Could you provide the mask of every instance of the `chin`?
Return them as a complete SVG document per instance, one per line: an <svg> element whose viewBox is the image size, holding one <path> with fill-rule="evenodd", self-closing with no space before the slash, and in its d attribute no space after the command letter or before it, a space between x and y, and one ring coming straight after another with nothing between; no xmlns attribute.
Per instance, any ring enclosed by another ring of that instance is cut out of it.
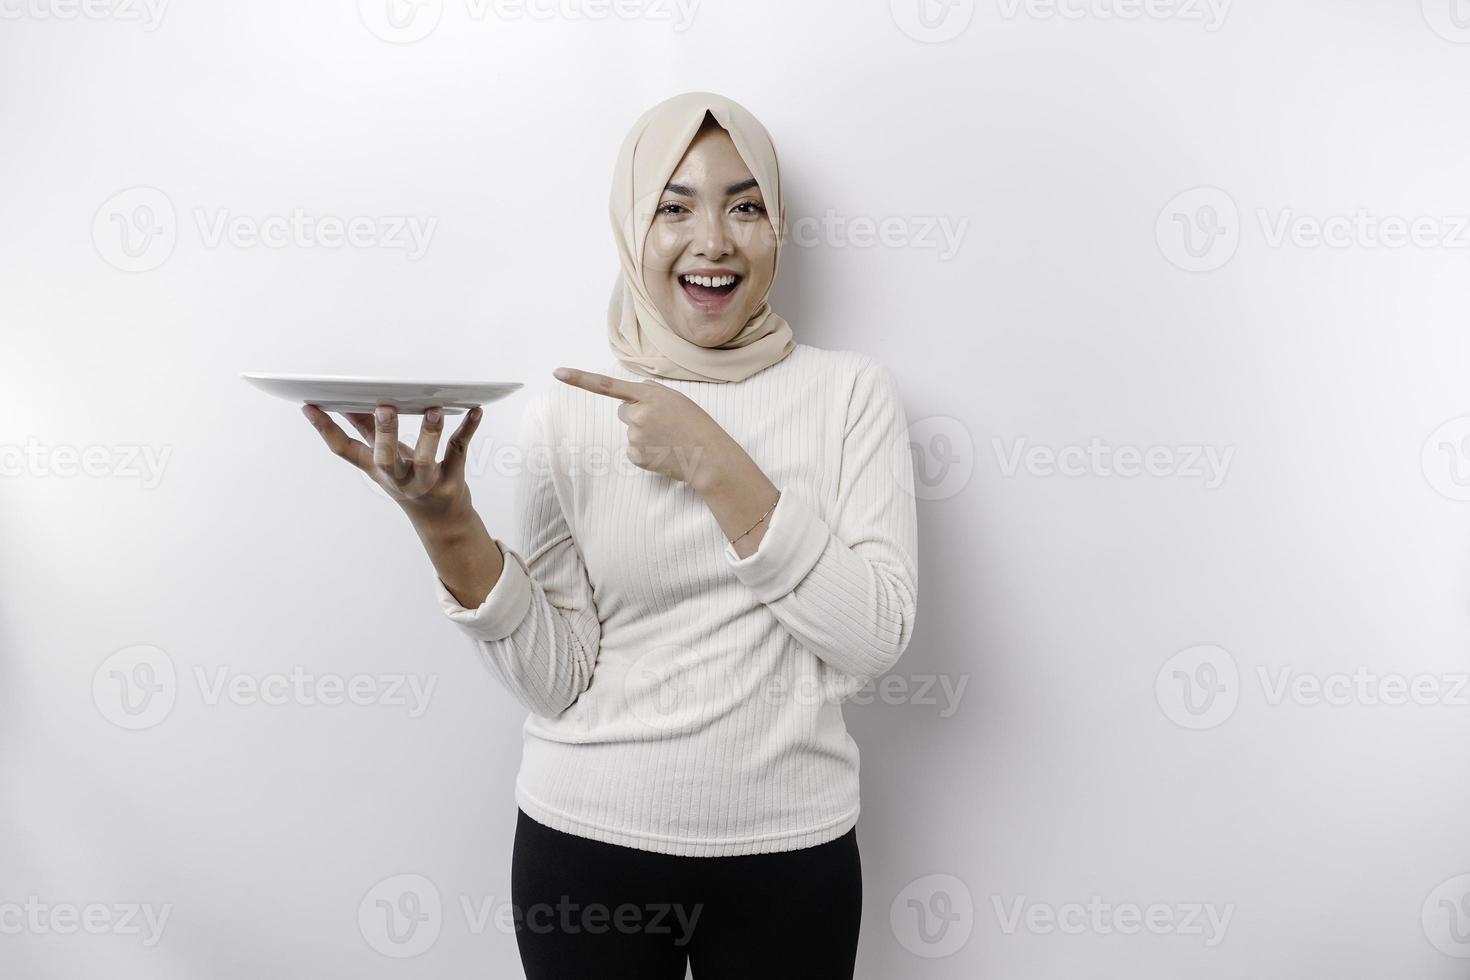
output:
<svg viewBox="0 0 1470 980"><path fill-rule="evenodd" d="M745 318L735 321L728 317L722 317L717 320L699 320L692 322L683 318L677 325L677 331L687 340L699 346L709 348L717 347L727 342L739 333L745 322Z"/></svg>

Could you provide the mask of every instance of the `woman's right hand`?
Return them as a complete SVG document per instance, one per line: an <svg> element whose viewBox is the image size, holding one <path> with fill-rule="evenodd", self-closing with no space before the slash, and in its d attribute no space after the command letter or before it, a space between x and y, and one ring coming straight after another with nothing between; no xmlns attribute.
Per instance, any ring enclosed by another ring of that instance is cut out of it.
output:
<svg viewBox="0 0 1470 980"><path fill-rule="evenodd" d="M368 442L359 442L348 435L324 410L307 403L302 411L333 453L360 469L401 506L416 526L421 528L453 526L473 514L465 472L468 447L484 412L479 406L469 411L450 439L443 460L437 462L437 450L443 431L444 415L441 407L426 411L415 448L398 441L396 410L390 406L379 406L375 413L343 413Z"/></svg>

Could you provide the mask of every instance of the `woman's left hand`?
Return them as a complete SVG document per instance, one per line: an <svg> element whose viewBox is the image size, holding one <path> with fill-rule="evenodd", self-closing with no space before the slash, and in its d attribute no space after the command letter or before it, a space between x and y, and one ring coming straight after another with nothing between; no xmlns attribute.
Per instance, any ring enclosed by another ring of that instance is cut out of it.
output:
<svg viewBox="0 0 1470 980"><path fill-rule="evenodd" d="M552 373L559 380L576 387L621 401L616 414L628 427L628 458L635 466L688 484L702 492L735 467L745 452L724 429L693 401L681 393L652 380L633 382L569 368L559 368Z"/></svg>

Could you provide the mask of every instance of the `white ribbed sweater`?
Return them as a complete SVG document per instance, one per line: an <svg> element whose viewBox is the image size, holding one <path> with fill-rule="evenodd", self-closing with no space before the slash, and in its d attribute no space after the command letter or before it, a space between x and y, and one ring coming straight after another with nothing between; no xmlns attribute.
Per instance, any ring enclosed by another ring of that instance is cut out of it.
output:
<svg viewBox="0 0 1470 980"><path fill-rule="evenodd" d="M785 359L739 383L659 380L694 400L742 446L782 493L756 552L740 560L698 494L689 485L632 466L617 401L558 383L533 393L524 413L521 436L526 455L515 493L521 550L496 539L507 559L498 582L478 609L464 609L435 577L438 598L447 616L472 638L482 662L528 709L515 801L532 818L558 830L610 843L676 855L719 856L790 850L835 840L856 823L859 811L859 750L845 728L840 703L893 665L910 641L916 610L916 518L912 466L900 393L889 371L863 354L798 345ZM615 364L599 371L635 382L645 378Z"/></svg>

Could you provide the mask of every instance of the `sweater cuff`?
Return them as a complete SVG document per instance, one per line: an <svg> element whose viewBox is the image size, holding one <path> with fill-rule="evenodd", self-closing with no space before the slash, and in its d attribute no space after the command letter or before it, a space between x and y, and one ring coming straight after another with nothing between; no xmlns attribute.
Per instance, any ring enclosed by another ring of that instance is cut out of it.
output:
<svg viewBox="0 0 1470 980"><path fill-rule="evenodd" d="M728 563L737 577L765 604L790 593L818 562L830 538L830 531L803 497L783 486L778 501L756 551L745 558L739 558L732 541L726 544L724 551Z"/></svg>
<svg viewBox="0 0 1470 980"><path fill-rule="evenodd" d="M503 569L495 584L477 609L471 610L462 606L435 575L435 585L442 611L463 630L474 638L487 641L501 640L513 633L528 613L532 600L532 592L529 573L520 555L495 538L495 545L500 548L503 558Z"/></svg>

